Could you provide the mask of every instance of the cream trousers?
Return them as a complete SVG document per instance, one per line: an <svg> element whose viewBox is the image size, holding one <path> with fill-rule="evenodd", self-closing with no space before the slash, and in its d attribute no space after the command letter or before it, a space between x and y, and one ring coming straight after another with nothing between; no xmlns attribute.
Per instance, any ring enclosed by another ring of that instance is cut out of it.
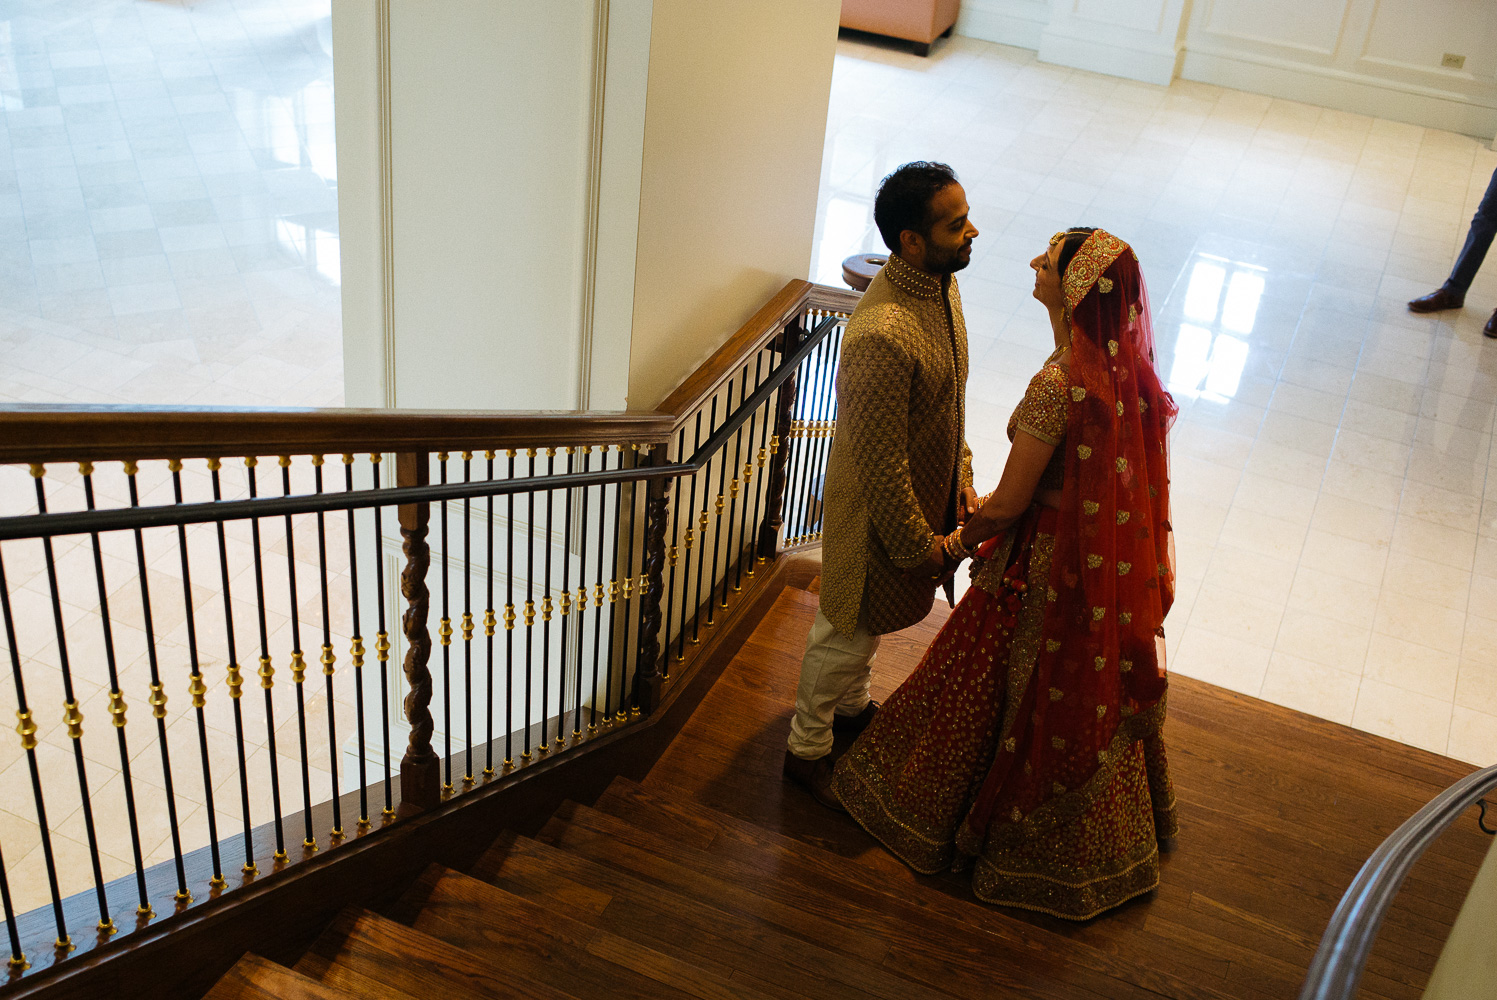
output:
<svg viewBox="0 0 1497 1000"><path fill-rule="evenodd" d="M840 635L819 609L808 637L797 694L796 709L788 742L789 750L799 758L818 759L830 752L833 742L831 726L833 715L854 716L864 710L870 701L870 662L879 646L880 638L868 632L861 623L851 637Z"/></svg>

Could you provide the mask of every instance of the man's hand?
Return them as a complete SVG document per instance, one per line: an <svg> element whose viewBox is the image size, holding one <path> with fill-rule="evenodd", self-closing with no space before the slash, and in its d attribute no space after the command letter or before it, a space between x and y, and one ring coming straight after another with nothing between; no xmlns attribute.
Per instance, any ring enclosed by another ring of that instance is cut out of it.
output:
<svg viewBox="0 0 1497 1000"><path fill-rule="evenodd" d="M958 504L957 515L958 525L965 524L966 520L981 507L978 495L973 487L969 487L962 491Z"/></svg>
<svg viewBox="0 0 1497 1000"><path fill-rule="evenodd" d="M947 568L946 564L947 560L944 548L944 536L935 534L933 543L922 563L904 572L906 578L927 580L934 584L946 575Z"/></svg>

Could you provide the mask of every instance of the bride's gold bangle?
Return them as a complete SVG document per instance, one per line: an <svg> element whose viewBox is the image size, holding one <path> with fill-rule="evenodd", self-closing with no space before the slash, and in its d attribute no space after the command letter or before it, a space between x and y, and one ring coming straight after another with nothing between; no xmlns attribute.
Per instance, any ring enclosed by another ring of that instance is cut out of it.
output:
<svg viewBox="0 0 1497 1000"><path fill-rule="evenodd" d="M945 552L955 560L959 561L969 558L972 553L963 543L960 536L962 529L959 527L945 536L944 546Z"/></svg>

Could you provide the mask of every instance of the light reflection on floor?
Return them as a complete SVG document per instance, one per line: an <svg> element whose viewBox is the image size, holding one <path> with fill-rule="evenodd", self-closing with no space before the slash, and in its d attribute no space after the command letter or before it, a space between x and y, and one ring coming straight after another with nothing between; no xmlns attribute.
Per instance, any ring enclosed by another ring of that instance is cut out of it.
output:
<svg viewBox="0 0 1497 1000"><path fill-rule="evenodd" d="M1488 475L1497 387L1497 346L1479 331L1497 301L1497 260L1489 261L1460 312L1420 318L1403 305L1443 281L1497 156L1468 137L1180 81L1165 89L1038 63L1030 52L958 38L938 45L929 60L869 40L839 42L812 261L814 279L838 285L844 255L886 250L872 224L872 196L880 177L908 159L945 159L962 177L979 231L971 266L960 275L973 363L968 389L969 432L982 488L996 484L1009 448L1002 429L1026 384L1053 346L1047 318L1031 297L1029 260L1055 231L1071 225L1104 226L1136 247L1149 283L1161 369L1182 408L1171 446L1181 590L1168 626L1172 669L1395 739L1485 765L1497 760L1497 478Z"/></svg>
<svg viewBox="0 0 1497 1000"><path fill-rule="evenodd" d="M0 399L16 401L337 405L342 399L339 261L329 0L206 0L190 4L120 0L8 0L0 12L0 353Z"/></svg>

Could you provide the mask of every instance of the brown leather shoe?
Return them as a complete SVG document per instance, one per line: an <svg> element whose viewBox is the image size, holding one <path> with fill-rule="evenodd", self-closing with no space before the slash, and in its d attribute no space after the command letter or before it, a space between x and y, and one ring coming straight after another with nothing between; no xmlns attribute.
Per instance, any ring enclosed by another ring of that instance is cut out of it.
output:
<svg viewBox="0 0 1497 1000"><path fill-rule="evenodd" d="M871 700L864 710L857 715L851 716L834 715L832 725L833 733L842 734L859 735L870 724L881 705L876 701Z"/></svg>
<svg viewBox="0 0 1497 1000"><path fill-rule="evenodd" d="M1443 286L1433 292L1408 302L1408 310L1417 313L1427 313L1461 308L1465 297Z"/></svg>
<svg viewBox="0 0 1497 1000"><path fill-rule="evenodd" d="M1483 328L1483 332L1486 337L1497 339L1497 310L1494 310L1493 314L1488 320Z"/></svg>
<svg viewBox="0 0 1497 1000"><path fill-rule="evenodd" d="M785 778L802 786L815 798L817 802L830 809L840 812L847 811L831 789L832 765L830 756L809 760L798 757L787 749L783 766L783 774Z"/></svg>

